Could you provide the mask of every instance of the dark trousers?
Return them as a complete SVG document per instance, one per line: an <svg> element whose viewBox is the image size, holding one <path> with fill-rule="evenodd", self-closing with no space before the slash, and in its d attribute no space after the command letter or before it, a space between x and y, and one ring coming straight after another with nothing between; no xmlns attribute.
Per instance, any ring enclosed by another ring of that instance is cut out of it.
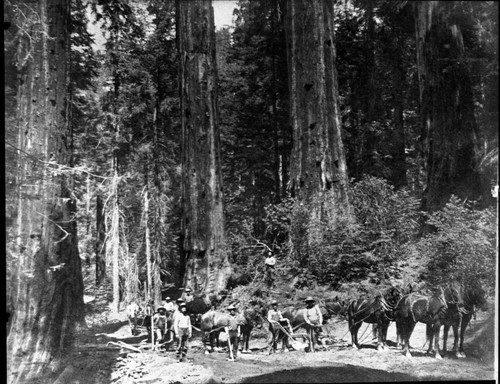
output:
<svg viewBox="0 0 500 384"><path fill-rule="evenodd" d="M237 335L237 331L229 331L229 333L228 338L230 342L230 346L228 344L228 357L231 357L230 347L231 348L233 352L233 357L236 358L237 354L239 341L239 337Z"/></svg>
<svg viewBox="0 0 500 384"><path fill-rule="evenodd" d="M176 354L177 358L183 358L186 356L188 347L187 342L189 334L188 333L186 328L185 332L183 329L179 330L180 335L177 335L178 339L177 340L177 352Z"/></svg>
<svg viewBox="0 0 500 384"><path fill-rule="evenodd" d="M278 343L281 339L282 341L282 349L283 351L285 347L289 349L290 349L290 347L288 337L278 325L269 324L269 329L271 333L272 337L270 344L270 353L275 352L276 352ZM288 332L288 323L283 321L284 322L280 322L281 327L287 327L285 328Z"/></svg>

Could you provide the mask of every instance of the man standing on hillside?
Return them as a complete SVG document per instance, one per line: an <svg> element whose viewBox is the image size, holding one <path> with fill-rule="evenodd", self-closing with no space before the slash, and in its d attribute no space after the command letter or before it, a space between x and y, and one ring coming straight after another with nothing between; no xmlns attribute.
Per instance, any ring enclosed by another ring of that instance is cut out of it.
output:
<svg viewBox="0 0 500 384"><path fill-rule="evenodd" d="M274 284L274 272L276 263L276 259L270 250L269 252L268 250L268 254L265 260L266 276L266 280L270 289Z"/></svg>

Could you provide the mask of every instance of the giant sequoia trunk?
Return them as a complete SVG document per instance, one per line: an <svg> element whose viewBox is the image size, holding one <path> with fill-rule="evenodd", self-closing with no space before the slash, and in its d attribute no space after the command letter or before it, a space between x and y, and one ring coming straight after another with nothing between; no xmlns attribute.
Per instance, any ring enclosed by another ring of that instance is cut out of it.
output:
<svg viewBox="0 0 500 384"><path fill-rule="evenodd" d="M471 81L461 29L458 2L446 1L423 1L416 4L416 22L417 58L420 92L422 135L422 152L427 182L424 192L423 208L431 211L441 208L448 200L451 194L464 198L477 198L480 193L480 184L476 170L476 126Z"/></svg>
<svg viewBox="0 0 500 384"><path fill-rule="evenodd" d="M291 0L286 3L286 25L287 51L289 67L291 123L293 130L293 144L290 175L291 193L301 199L306 199L316 194L321 194L327 191L333 191L340 204L348 203L345 189L347 181L347 170L341 134L337 79L335 64L335 49L333 16L333 2L325 0Z"/></svg>
<svg viewBox="0 0 500 384"><path fill-rule="evenodd" d="M9 250L16 262L7 267L14 270L16 287L8 291L14 296L15 311L7 341L9 382L24 383L38 376L47 363L64 348L72 345L75 325L84 325L83 296L83 285L74 214L76 206L71 190L71 178L66 172L70 159L67 140L70 136L67 120L67 91L69 36L68 32L69 0L41 0L27 4L17 2L23 16L13 22L15 28L30 32L30 36L24 33L20 35L17 61L19 74L17 121L18 125L18 162L17 185L19 189L17 217L12 229L17 234L16 246Z"/></svg>
<svg viewBox="0 0 500 384"><path fill-rule="evenodd" d="M216 294L225 288L231 270L225 240L222 185L220 157L220 136L218 124L214 19L211 1L203 0L179 0L177 4L177 33L180 62L180 79L182 134L182 203L183 209L182 232L182 249L185 269L183 285L192 287L197 293Z"/></svg>

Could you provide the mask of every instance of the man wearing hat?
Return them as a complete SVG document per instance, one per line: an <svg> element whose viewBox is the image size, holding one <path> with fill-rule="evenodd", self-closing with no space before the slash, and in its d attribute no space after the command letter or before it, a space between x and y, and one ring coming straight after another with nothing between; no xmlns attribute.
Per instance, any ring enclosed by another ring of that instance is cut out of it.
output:
<svg viewBox="0 0 500 384"><path fill-rule="evenodd" d="M185 357L187 353L187 341L192 335L192 328L190 318L186 311L186 303L181 303L179 306L179 314L175 317L174 326L174 331L177 337L178 343L177 353L176 355L179 362L182 362Z"/></svg>
<svg viewBox="0 0 500 384"><path fill-rule="evenodd" d="M233 361L236 359L237 355L239 339L241 334L241 329L240 325L239 320L236 315L236 307L232 304L227 308L229 312L228 321L225 330L228 336L229 347L228 348L228 360Z"/></svg>
<svg viewBox="0 0 500 384"><path fill-rule="evenodd" d="M268 316L269 328L272 337L271 341L269 354L276 352L278 340L282 338L282 350L284 350L285 346L290 350L291 348L288 342L288 337L281 327L288 327L288 332L292 333L292 329L290 323L288 319L283 317L281 312L278 308L278 303L275 299L271 303L271 308L268 312Z"/></svg>
<svg viewBox="0 0 500 384"><path fill-rule="evenodd" d="M176 316L180 313L180 312L179 308L182 303L184 303L184 300L180 298L179 297L176 301L175 309L172 315L172 322L175 323Z"/></svg>
<svg viewBox="0 0 500 384"><path fill-rule="evenodd" d="M165 299L165 303L164 306L167 312L168 313L172 314L175 311L176 307L176 306L170 297L167 296Z"/></svg>
<svg viewBox="0 0 500 384"><path fill-rule="evenodd" d="M189 303L189 302L193 301L194 297L194 296L191 289L190 288L186 288L182 296L184 300L185 303Z"/></svg>
<svg viewBox="0 0 500 384"><path fill-rule="evenodd" d="M165 333L166 324L167 320L166 311L164 307L160 306L156 311L153 317L153 321L155 334L155 344L162 341Z"/></svg>
<svg viewBox="0 0 500 384"><path fill-rule="evenodd" d="M276 259L270 250L269 252L268 250L268 254L265 260L266 274L266 280L271 288L274 283L274 271L276 263Z"/></svg>
<svg viewBox="0 0 500 384"><path fill-rule="evenodd" d="M314 352L314 345L321 333L321 326L323 322L323 317L320 309L313 298L310 296L305 299L306 306L304 316L305 323L310 326L309 334L310 332L310 351Z"/></svg>

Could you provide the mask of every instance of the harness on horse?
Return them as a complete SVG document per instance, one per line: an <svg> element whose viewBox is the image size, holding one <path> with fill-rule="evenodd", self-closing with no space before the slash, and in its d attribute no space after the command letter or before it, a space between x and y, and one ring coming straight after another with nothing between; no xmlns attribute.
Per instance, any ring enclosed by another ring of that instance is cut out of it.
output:
<svg viewBox="0 0 500 384"><path fill-rule="evenodd" d="M409 312L410 312L412 316L413 322L417 322L413 309L414 303L420 299L422 298L427 299L429 298L426 296L411 292L407 297L409 301ZM429 319L431 319L439 313L443 308L447 309L447 305L442 295L441 294L438 298L442 305L439 308L435 313L430 313L429 310L429 300L426 300L426 315L427 315ZM411 300L415 297L413 301Z"/></svg>

